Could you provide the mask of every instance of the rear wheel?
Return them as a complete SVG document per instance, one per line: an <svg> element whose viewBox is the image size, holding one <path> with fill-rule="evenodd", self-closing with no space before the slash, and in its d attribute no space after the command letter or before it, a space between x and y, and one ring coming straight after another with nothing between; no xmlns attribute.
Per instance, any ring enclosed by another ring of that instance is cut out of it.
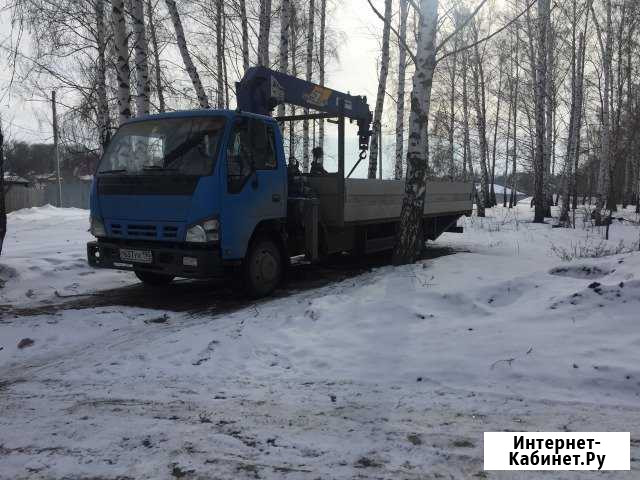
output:
<svg viewBox="0 0 640 480"><path fill-rule="evenodd" d="M243 265L243 277L245 289L250 296L257 298L266 296L270 294L275 290L282 280L284 267L283 257L277 244L271 239L267 237L261 237L252 242Z"/></svg>
<svg viewBox="0 0 640 480"><path fill-rule="evenodd" d="M155 286L162 286L167 285L171 283L175 277L170 275L158 274L158 273L143 271L135 271L135 275L146 285Z"/></svg>

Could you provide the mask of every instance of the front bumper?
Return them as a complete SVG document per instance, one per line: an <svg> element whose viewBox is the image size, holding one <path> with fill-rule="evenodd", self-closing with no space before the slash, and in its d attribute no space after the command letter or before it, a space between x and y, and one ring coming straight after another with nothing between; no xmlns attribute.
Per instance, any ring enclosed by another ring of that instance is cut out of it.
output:
<svg viewBox="0 0 640 480"><path fill-rule="evenodd" d="M143 271L179 277L192 278L207 278L221 276L223 272L223 267L218 247L212 247L199 249L189 248L185 245L175 244L167 245L163 244L159 245L148 242L143 243L115 242L107 240L100 240L87 243L87 254L89 265L96 268L105 268L134 271ZM129 261L123 261L120 257L120 249L139 250L151 251L152 263L140 263ZM185 266L185 256L187 260Z"/></svg>

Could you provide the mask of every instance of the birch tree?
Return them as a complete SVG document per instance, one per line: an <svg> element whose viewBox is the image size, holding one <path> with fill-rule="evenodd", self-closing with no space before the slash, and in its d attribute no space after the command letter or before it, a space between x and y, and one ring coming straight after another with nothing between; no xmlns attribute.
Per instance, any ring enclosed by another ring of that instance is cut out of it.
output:
<svg viewBox="0 0 640 480"><path fill-rule="evenodd" d="M148 48L145 28L143 0L131 0L131 15L133 23L133 38L135 57L136 83L136 116L149 115L150 95L150 89L148 63Z"/></svg>
<svg viewBox="0 0 640 480"><path fill-rule="evenodd" d="M166 106L164 95L164 88L162 82L160 59L160 54L158 41L155 22L154 23L153 7L150 0L147 0L147 13L149 32L154 62L155 84L156 94L158 98L158 112L165 112Z"/></svg>
<svg viewBox="0 0 640 480"><path fill-rule="evenodd" d="M398 63L396 121L395 160L395 164L394 175L396 180L402 179L403 175L404 126L405 106L405 90L407 54L405 46L406 40L408 9L408 0L399 0L400 15L398 50Z"/></svg>
<svg viewBox="0 0 640 480"><path fill-rule="evenodd" d="M117 99L119 111L119 123L121 124L127 121L131 116L131 110L130 103L131 99L130 88L130 76L128 35L126 25L124 0L112 0L112 17L114 36L114 44L116 55L116 77L118 85L117 95Z"/></svg>
<svg viewBox="0 0 640 480"><path fill-rule="evenodd" d="M613 36L612 13L612 0L604 0L606 21L603 30L596 14L592 10L602 62L602 72L603 80L601 114L601 138L600 161L598 177L596 209L594 215L597 224L601 224L603 220L603 212L606 206L611 187L610 182L610 162L611 141L610 101L612 50Z"/></svg>
<svg viewBox="0 0 640 480"><path fill-rule="evenodd" d="M487 136L486 109L486 86L483 63L480 53L480 48L478 43L479 37L478 25L474 25L474 29L473 66L472 70L474 83L474 104L476 112L476 124L479 140L480 176L479 201L477 207L477 214L480 218L485 216L485 210L488 205L489 199L489 191L488 187L489 181L487 162L488 151Z"/></svg>
<svg viewBox="0 0 640 480"><path fill-rule="evenodd" d="M370 144L370 151L368 177L371 179L376 178L376 173L378 169L379 141L379 136L381 133L381 123L386 93L386 88L389 65L389 42L391 21L392 9L392 0L385 0L384 22L381 53L380 68L380 72L378 80L378 86L375 106Z"/></svg>
<svg viewBox="0 0 640 480"><path fill-rule="evenodd" d="M550 0L538 0L537 60L535 64L535 69L532 69L532 76L535 72L534 82L535 86L535 140L534 173L534 202L535 208L534 223L543 223L545 219L544 180L545 139L545 113L547 85L547 28L549 23L550 7Z"/></svg>
<svg viewBox="0 0 640 480"><path fill-rule="evenodd" d="M269 49L271 18L271 0L260 0L259 38L258 39L258 64L263 66L270 67Z"/></svg>
<svg viewBox="0 0 640 480"><path fill-rule="evenodd" d="M181 19L176 5L175 0L165 0L175 31L177 44L186 70L191 80L198 99L200 108L209 109L209 100L202 84L197 69L193 62L187 45Z"/></svg>
<svg viewBox="0 0 640 480"><path fill-rule="evenodd" d="M242 36L242 50L243 68L243 72L247 71L250 65L249 60L249 45L248 22L246 6L246 0L239 0L240 19Z"/></svg>
<svg viewBox="0 0 640 480"><path fill-rule="evenodd" d="M224 90L226 82L226 77L224 69L224 62L225 54L223 28L224 4L223 0L215 0L215 16L216 38L216 58L217 102L217 108L221 109L225 108L225 101Z"/></svg>
<svg viewBox="0 0 640 480"><path fill-rule="evenodd" d="M107 93L106 76L106 61L105 54L107 46L106 35L106 29L104 13L104 0L96 0L95 5L96 33L97 55L96 85L97 103L97 114L98 134L101 147L104 151L110 140L110 117Z"/></svg>
<svg viewBox="0 0 640 480"><path fill-rule="evenodd" d="M327 0L320 0L320 25L319 56L319 83L321 86L325 86L326 52L326 12ZM319 119L318 144L321 148L324 148L325 129L325 119Z"/></svg>
<svg viewBox="0 0 640 480"><path fill-rule="evenodd" d="M290 30L291 8L291 0L282 0L281 7L281 15L279 51L279 58L278 67L280 72L284 73L288 73L289 44ZM285 108L284 104L279 104L277 112L277 116L283 116L285 112Z"/></svg>
<svg viewBox="0 0 640 480"><path fill-rule="evenodd" d="M419 32L415 68L412 85L409 122L409 140L407 152L407 168L405 186L405 191L396 241L393 254L393 263L397 265L411 263L417 258L423 245L423 220L426 191L426 182L428 166L426 154L427 148L427 135L433 78L436 65L436 35L438 23L438 0L420 0Z"/></svg>
<svg viewBox="0 0 640 480"><path fill-rule="evenodd" d="M306 73L305 78L309 83L312 79L313 63L314 28L315 11L314 0L309 0L309 6L307 40L306 65ZM309 147L310 143L309 120L304 118L303 123L303 170L305 173L309 171ZM304 112L305 116L309 114L309 109L305 107Z"/></svg>

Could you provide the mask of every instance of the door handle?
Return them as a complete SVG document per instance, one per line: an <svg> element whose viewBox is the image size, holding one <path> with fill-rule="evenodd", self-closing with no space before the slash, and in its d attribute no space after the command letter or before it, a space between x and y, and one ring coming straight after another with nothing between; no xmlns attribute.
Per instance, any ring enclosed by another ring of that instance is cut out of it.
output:
<svg viewBox="0 0 640 480"><path fill-rule="evenodd" d="M272 197L272 201L276 203L280 202L281 201L281 197L280 194L273 194Z"/></svg>

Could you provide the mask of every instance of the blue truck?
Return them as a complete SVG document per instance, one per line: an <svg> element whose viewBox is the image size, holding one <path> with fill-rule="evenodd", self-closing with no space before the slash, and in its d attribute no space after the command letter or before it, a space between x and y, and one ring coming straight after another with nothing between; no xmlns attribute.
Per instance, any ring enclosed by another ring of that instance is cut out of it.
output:
<svg viewBox="0 0 640 480"><path fill-rule="evenodd" d="M120 127L105 150L93 180L90 204L90 231L97 240L87 243L88 262L95 267L133 271L143 283L153 286L169 284L175 277L200 278L239 275L249 295L256 297L267 296L277 288L292 257L302 255L314 262L340 252L369 253L392 249L398 224L404 189L403 181L355 179L345 172L345 121L357 121L360 152L358 163L366 157L372 117L365 97L349 95L262 67L254 67L236 84L238 108L234 110L195 110L164 113L132 119ZM337 172L301 172L293 158L286 162L281 123L322 118L338 124ZM429 182L423 223L425 239L435 239L444 231L457 231L456 220L472 211L472 183ZM291 104L317 112L274 118L271 113L279 104Z"/></svg>

